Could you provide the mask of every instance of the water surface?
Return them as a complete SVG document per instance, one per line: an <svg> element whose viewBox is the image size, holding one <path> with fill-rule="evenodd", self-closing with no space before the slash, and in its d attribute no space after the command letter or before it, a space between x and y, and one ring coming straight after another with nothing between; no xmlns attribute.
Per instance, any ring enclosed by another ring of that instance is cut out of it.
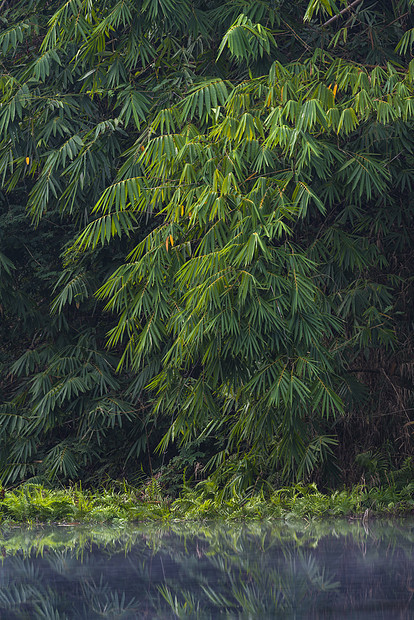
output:
<svg viewBox="0 0 414 620"><path fill-rule="evenodd" d="M301 618L414 619L414 520L405 519L397 521L372 521L365 525L358 521L319 521L313 522L230 524L208 523L174 523L168 526L144 525L117 527L70 526L31 528L3 528L1 532L0 603L0 618L88 619L107 618Z"/></svg>

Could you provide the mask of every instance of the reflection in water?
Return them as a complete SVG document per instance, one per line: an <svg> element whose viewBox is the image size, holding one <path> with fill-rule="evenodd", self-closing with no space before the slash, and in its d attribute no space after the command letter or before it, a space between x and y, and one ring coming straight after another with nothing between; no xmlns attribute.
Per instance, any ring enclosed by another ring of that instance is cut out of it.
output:
<svg viewBox="0 0 414 620"><path fill-rule="evenodd" d="M62 527L35 529L3 529L2 534L2 564L0 570L0 617L5 619L36 618L50 619L141 618L334 618L414 618L414 520L394 522L373 522L365 529L360 522L329 521L288 524L273 523L235 524L173 524L169 526L144 525L121 528Z"/></svg>

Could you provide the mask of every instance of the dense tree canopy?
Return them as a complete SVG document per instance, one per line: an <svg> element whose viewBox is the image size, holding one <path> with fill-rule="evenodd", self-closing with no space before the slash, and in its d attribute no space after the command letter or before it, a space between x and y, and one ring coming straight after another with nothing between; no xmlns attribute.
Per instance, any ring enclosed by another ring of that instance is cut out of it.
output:
<svg viewBox="0 0 414 620"><path fill-rule="evenodd" d="M2 180L0 211L0 396L0 468L5 482L27 479L100 480L105 476L132 476L168 465L169 474L187 469L187 476L214 473L222 481L246 489L267 478L271 483L292 479L353 480L375 469L377 477L391 465L400 469L412 448L412 262L414 155L413 125L414 113L414 3L410 0L215 1L128 0L7 1L2 4L1 31L0 175Z"/></svg>

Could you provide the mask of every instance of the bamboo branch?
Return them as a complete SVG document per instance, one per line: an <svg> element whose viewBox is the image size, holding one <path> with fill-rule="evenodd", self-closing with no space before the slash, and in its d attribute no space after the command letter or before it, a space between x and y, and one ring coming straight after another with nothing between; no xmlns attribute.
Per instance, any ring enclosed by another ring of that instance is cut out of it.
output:
<svg viewBox="0 0 414 620"><path fill-rule="evenodd" d="M330 24L336 20L345 13L362 2L362 0L354 0L353 2L343 9L337 14L332 17L323 24L322 27L324 27Z"/></svg>

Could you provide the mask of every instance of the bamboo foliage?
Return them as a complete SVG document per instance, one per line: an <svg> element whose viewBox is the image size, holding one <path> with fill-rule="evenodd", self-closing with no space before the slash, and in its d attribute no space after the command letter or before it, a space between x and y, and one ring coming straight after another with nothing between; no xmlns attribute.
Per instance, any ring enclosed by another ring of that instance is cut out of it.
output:
<svg viewBox="0 0 414 620"><path fill-rule="evenodd" d="M332 430L358 392L348 373L354 361L380 347L386 353L398 344L392 313L402 301L401 281L410 234L413 155L411 135L414 111L413 66L411 59L412 3L336 2L329 0L293 3L202 2L69 0L64 3L35 0L6 8L0 44L7 57L0 79L0 171L5 194L2 221L13 230L19 225L7 200L23 205L51 248L44 258L35 242L27 247L35 276L28 286L23 259L10 242L1 249L0 267L8 283L15 270L21 275L16 290L0 285L0 303L8 307L7 320L32 324L9 367L16 383L4 394L4 441L10 442L9 407L22 406L18 439L0 458L11 479L37 474L75 478L103 456L110 445L119 458L125 437L131 435L129 453L149 442L141 435L148 424L160 453L202 437L211 451L211 466L221 463L222 472L235 454L247 453L252 464L259 454L266 470L286 478L306 477L332 460L338 440ZM39 458L34 457L42 440L45 446Z"/></svg>

